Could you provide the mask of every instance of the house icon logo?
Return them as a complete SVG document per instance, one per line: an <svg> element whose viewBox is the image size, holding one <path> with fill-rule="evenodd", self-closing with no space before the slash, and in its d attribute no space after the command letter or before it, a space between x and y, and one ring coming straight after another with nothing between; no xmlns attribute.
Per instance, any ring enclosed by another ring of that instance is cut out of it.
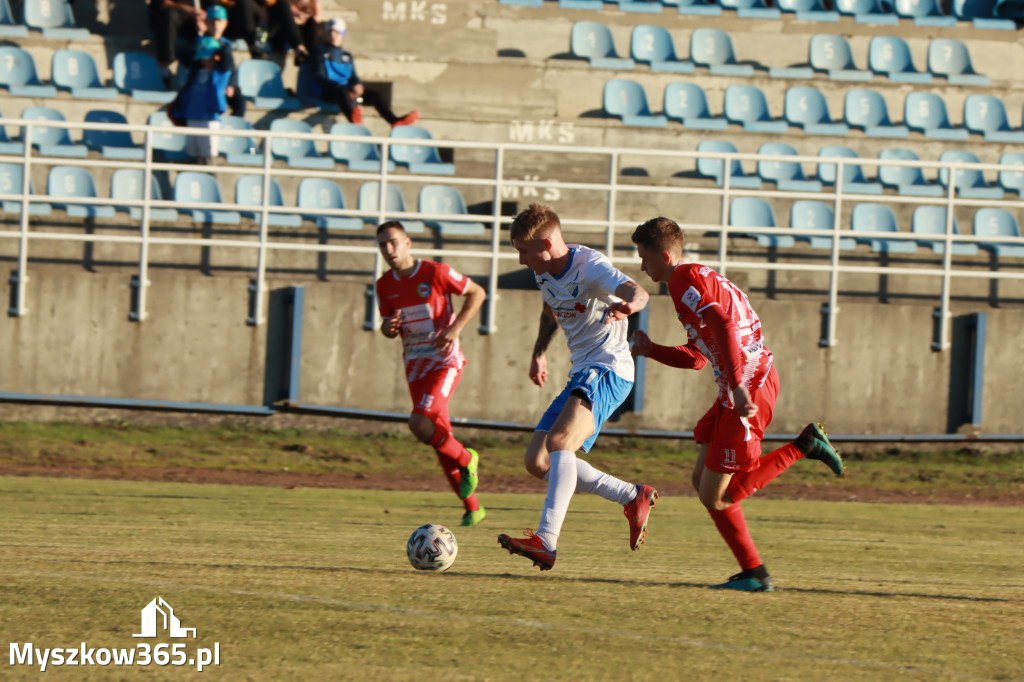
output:
<svg viewBox="0 0 1024 682"><path fill-rule="evenodd" d="M173 638L187 638L190 632L193 639L196 639L196 628L182 628L179 619L173 614L173 609L163 598L158 596L154 599L141 610L141 625L142 633L132 635L137 638L145 638L156 637L159 630L165 631Z"/></svg>

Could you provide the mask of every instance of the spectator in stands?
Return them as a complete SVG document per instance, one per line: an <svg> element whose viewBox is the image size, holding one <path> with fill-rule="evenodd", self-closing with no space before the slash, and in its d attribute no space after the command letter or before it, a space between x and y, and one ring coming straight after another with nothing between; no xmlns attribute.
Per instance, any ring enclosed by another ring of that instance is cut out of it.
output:
<svg viewBox="0 0 1024 682"><path fill-rule="evenodd" d="M207 7L207 14L213 7L220 6L226 9L229 24L223 36L232 41L242 39L247 45L252 58L261 58L266 46L260 39L261 33L265 34L268 17L266 5L263 0L214 0L213 4Z"/></svg>
<svg viewBox="0 0 1024 682"><path fill-rule="evenodd" d="M218 53L220 68L232 74L226 89L227 97L227 102L235 116L245 116L246 102L237 84L237 72L234 61L232 41L225 37L229 23L227 10L222 5L212 5L206 12L206 29L205 36L211 37L217 40L220 46ZM200 38L198 42L202 42L203 38Z"/></svg>
<svg viewBox="0 0 1024 682"><path fill-rule="evenodd" d="M295 54L294 60L297 67L308 60L321 39L321 26L323 10L322 0L265 0L267 9L268 25L272 28L269 40L271 52L283 62L285 55L289 49L294 50Z"/></svg>
<svg viewBox="0 0 1024 682"><path fill-rule="evenodd" d="M316 80L322 89L321 100L338 105L344 115L353 123L362 124L364 116L362 104L367 104L374 107L380 115L393 127L414 124L420 117L420 112L415 110L400 118L388 107L378 92L366 91L356 72L352 55L341 47L346 33L346 25L344 19L336 18L328 22L328 36L326 42L317 47L314 56Z"/></svg>
<svg viewBox="0 0 1024 682"><path fill-rule="evenodd" d="M168 108L168 117L177 125L216 130L220 128L220 115L226 111L228 90L235 90L229 84L231 72L225 69L220 61L221 42L209 35L200 40L196 50L196 63L189 73L186 83ZM189 135L187 139L186 152L201 164L208 164L217 154L217 135Z"/></svg>
<svg viewBox="0 0 1024 682"><path fill-rule="evenodd" d="M149 0L149 19L158 62L165 87L170 88L173 82L169 65L176 61L175 42L179 36L198 36L202 34L201 26L205 20L205 12L189 0Z"/></svg>

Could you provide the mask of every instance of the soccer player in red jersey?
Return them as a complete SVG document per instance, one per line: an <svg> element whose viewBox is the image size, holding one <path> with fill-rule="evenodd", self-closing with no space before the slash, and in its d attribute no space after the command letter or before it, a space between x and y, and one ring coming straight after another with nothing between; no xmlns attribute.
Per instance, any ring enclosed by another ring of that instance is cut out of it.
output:
<svg viewBox="0 0 1024 682"><path fill-rule="evenodd" d="M655 282L667 282L672 301L687 334L687 344L674 347L654 344L644 332L637 330L633 336L633 352L673 367L699 370L711 361L720 392L714 404L695 426L694 433L700 449L692 477L693 486L742 570L715 588L770 592L775 586L750 536L740 502L772 481L796 461L804 457L823 461L838 477L844 474L844 464L819 423L808 424L797 439L763 456L760 444L771 417L780 386L771 351L765 346L760 322L747 297L735 284L704 265L683 263L683 234L677 223L661 216L638 226L632 235L643 269Z"/></svg>
<svg viewBox="0 0 1024 682"><path fill-rule="evenodd" d="M384 259L391 269L377 280L376 288L379 310L382 317L381 331L388 338L402 337L406 375L414 407L408 422L410 430L421 441L432 446L448 481L463 502L465 510L461 526L475 526L485 517L486 511L480 504L475 493L478 483L478 454L458 441L452 432L448 406L466 363L459 340L460 332L479 311L487 295L482 287L445 264L414 258L411 252L412 241L399 221L388 221L377 228L377 241ZM456 314L451 301L452 294L466 297L460 311Z"/></svg>

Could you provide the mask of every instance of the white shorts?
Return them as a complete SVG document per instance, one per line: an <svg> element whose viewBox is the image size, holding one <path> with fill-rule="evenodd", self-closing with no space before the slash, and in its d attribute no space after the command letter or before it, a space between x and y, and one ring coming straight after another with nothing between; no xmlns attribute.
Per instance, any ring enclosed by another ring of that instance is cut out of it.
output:
<svg viewBox="0 0 1024 682"><path fill-rule="evenodd" d="M186 139L186 151L190 156L197 157L213 157L218 155L218 142L219 136L193 135L189 135ZM211 130L219 130L221 126L219 121L212 120L208 121L194 120L187 120L188 127L199 128L203 128Z"/></svg>

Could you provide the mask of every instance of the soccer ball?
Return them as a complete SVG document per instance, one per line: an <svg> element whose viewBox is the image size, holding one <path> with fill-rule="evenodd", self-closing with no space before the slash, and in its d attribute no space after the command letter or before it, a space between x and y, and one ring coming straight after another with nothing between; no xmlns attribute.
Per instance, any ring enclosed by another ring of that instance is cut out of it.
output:
<svg viewBox="0 0 1024 682"><path fill-rule="evenodd" d="M425 524L414 530L407 543L407 555L412 566L418 570L439 571L447 570L455 561L458 551L458 543L453 533L447 528L441 525L433 524Z"/></svg>

